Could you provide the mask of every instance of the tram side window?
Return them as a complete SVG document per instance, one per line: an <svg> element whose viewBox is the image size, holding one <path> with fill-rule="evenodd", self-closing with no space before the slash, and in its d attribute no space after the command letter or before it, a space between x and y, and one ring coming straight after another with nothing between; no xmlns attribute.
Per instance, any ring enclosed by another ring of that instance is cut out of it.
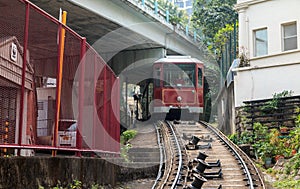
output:
<svg viewBox="0 0 300 189"><path fill-rule="evenodd" d="M202 79L203 75L202 70L201 68L198 68L198 87L202 87L203 83L202 84Z"/></svg>
<svg viewBox="0 0 300 189"><path fill-rule="evenodd" d="M156 69L155 67L155 71L154 75L155 73L154 79L154 83L156 87L159 87L160 85L160 80L161 68L157 67Z"/></svg>

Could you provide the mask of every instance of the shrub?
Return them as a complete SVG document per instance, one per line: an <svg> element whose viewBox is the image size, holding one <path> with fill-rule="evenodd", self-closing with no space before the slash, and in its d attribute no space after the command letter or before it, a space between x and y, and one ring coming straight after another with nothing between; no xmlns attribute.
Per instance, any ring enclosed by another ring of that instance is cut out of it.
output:
<svg viewBox="0 0 300 189"><path fill-rule="evenodd" d="M136 130L127 130L123 132L121 136L123 139L123 144L126 144L128 141L136 136L137 132Z"/></svg>

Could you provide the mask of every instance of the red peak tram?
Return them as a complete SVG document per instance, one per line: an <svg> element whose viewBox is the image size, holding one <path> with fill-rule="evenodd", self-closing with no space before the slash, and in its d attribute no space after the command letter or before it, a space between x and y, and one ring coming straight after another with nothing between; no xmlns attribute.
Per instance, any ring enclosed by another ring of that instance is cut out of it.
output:
<svg viewBox="0 0 300 189"><path fill-rule="evenodd" d="M165 119L170 120L199 120L199 116L202 116L204 108L204 67L202 62L194 58L187 56L168 56L165 58L163 58L156 61L153 66L153 76L154 80L153 85L153 114L160 117L165 116Z"/></svg>

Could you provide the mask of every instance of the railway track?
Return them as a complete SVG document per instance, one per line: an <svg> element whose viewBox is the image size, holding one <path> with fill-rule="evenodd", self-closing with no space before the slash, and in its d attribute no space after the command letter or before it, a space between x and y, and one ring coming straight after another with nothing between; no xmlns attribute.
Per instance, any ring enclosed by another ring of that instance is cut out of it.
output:
<svg viewBox="0 0 300 189"><path fill-rule="evenodd" d="M215 128L204 122L175 121L173 122L162 122L158 123L160 144L162 150L161 167L159 174L152 189L176 188L189 189L238 189L266 189L262 177L252 161L245 153L228 139L225 135Z"/></svg>
<svg viewBox="0 0 300 189"><path fill-rule="evenodd" d="M152 188L157 188L161 189L168 188L174 189L175 188L183 188L184 184L182 173L184 165L187 163L184 157L187 153L184 153L184 147L180 138L174 128L170 123L166 123L160 122L160 131L159 140L162 144L159 146L164 149L163 153L163 157L164 162L161 162L161 169L155 183ZM187 175L187 170L186 173Z"/></svg>

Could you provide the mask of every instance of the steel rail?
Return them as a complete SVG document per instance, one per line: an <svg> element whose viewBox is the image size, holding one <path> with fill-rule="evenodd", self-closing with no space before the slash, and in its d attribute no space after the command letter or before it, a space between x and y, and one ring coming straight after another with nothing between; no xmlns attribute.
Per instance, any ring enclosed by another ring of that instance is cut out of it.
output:
<svg viewBox="0 0 300 189"><path fill-rule="evenodd" d="M244 160L243 159L232 145L226 140L225 140L223 136L221 136L220 132L213 127L211 126L207 123L203 121L200 121L200 123L201 123L211 130L225 143L226 143L227 146L233 151L235 155L239 160L242 165L245 172L246 176L248 179L249 188L252 189L254 189L254 185L251 174Z"/></svg>
<svg viewBox="0 0 300 189"><path fill-rule="evenodd" d="M259 177L260 182L263 189L266 189L266 187L263 180L264 180L259 173L259 172L253 161L252 161L250 157L249 159L249 156L234 143L230 144L236 148L234 149L236 149L242 154L244 155L242 156L246 156L245 157L251 164L255 170L255 173L256 171L258 177ZM219 134L224 136L226 136L222 133Z"/></svg>
<svg viewBox="0 0 300 189"><path fill-rule="evenodd" d="M179 160L178 165L178 169L176 175L176 176L173 183L172 184L171 189L175 189L179 179L181 168L182 170L182 157L181 148L177 138L177 136L173 128L172 124L169 123L171 122L167 122L168 125L171 130L173 135L174 135L174 139L176 143L176 145L178 149Z"/></svg>
<svg viewBox="0 0 300 189"><path fill-rule="evenodd" d="M157 137L157 142L159 146L160 154L160 163L158 173L155 181L152 187L152 189L156 189L155 188L158 183L158 180L161 178L163 165L164 158L163 151L162 147L163 148L160 138L159 127L158 129L157 124L154 124L156 129Z"/></svg>

